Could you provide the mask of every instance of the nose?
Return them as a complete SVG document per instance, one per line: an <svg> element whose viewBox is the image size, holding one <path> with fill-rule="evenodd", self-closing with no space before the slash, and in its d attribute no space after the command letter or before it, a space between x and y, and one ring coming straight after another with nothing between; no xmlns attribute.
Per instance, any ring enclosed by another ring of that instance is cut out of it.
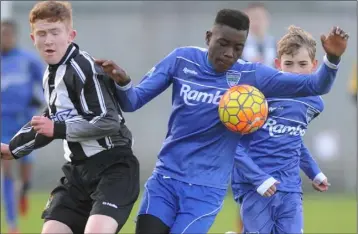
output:
<svg viewBox="0 0 358 234"><path fill-rule="evenodd" d="M53 39L48 33L45 38L45 45L51 45L53 43Z"/></svg>
<svg viewBox="0 0 358 234"><path fill-rule="evenodd" d="M224 53L224 56L231 59L234 58L234 49L232 48L227 48Z"/></svg>

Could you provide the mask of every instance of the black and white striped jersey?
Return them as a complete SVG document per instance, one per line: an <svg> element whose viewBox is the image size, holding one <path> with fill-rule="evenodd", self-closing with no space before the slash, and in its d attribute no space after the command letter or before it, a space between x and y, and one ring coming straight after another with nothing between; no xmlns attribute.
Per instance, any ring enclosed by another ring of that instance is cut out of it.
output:
<svg viewBox="0 0 358 234"><path fill-rule="evenodd" d="M13 138L10 143L10 149L16 159L29 154L35 149L42 147L50 142L54 139L63 139L63 144L65 153L65 157L69 162L72 159L81 160L94 155L102 151L117 147L122 147L131 148L132 142L132 134L126 126L115 93L115 85L113 81L103 73L102 69L95 64L93 59L87 52L79 50L77 44L71 44L61 62L56 65L49 65L44 74L43 83L44 94L47 105L44 115L50 118L55 122L54 135L53 139L48 138L39 134L34 131L29 123L24 126Z"/></svg>

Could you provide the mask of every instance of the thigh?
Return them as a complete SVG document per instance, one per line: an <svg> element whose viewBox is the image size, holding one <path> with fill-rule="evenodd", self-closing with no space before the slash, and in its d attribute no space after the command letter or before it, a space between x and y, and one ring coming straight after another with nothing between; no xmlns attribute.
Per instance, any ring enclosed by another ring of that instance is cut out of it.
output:
<svg viewBox="0 0 358 234"><path fill-rule="evenodd" d="M303 233L303 219L302 198L302 194L298 193L288 193L282 197L281 204L278 209L276 222L275 233L279 234L292 233Z"/></svg>
<svg viewBox="0 0 358 234"><path fill-rule="evenodd" d="M145 184L145 188L142 199L139 209L138 215L150 215L156 217L162 221L166 226L171 227L173 224L177 214L178 208L178 200L177 195L175 192L175 188L177 181L158 174L153 174L148 180ZM145 222L148 224L148 228L151 226L150 222Z"/></svg>
<svg viewBox="0 0 358 234"><path fill-rule="evenodd" d="M109 216L118 222L118 230L120 230L127 220L136 201L139 195L139 163L135 156L131 155L126 155L124 159L113 164L100 173L98 182L95 186L94 192L90 194L93 201L93 206L90 215L102 215Z"/></svg>
<svg viewBox="0 0 358 234"><path fill-rule="evenodd" d="M80 198L85 196L81 190L76 185L69 182L67 173L66 177L62 177L57 187L52 191L42 214L42 218L46 221L50 220L54 220L62 223L68 226L75 233L83 233L92 205L89 199L88 201ZM66 164L62 169L67 172L70 166L71 165Z"/></svg>
<svg viewBox="0 0 358 234"><path fill-rule="evenodd" d="M183 184L182 188L180 192L182 195L179 202L180 206L178 214L174 224L171 229L170 233L207 233L211 227L216 217L220 210L221 210L226 193L226 189L220 189L203 186L186 184L187 183L181 183ZM180 189L178 186L176 189Z"/></svg>
<svg viewBox="0 0 358 234"><path fill-rule="evenodd" d="M251 191L244 195L240 209L242 223L244 232L242 233L250 232L267 233L271 233L274 225L275 196L267 197L263 197L255 191Z"/></svg>

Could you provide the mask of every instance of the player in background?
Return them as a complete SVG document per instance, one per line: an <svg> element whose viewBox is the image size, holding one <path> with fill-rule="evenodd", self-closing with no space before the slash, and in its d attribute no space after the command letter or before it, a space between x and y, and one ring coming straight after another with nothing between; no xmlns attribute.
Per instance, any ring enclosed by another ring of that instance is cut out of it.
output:
<svg viewBox="0 0 358 234"><path fill-rule="evenodd" d="M322 172L303 142L303 137L311 121L323 111L324 103L320 96L293 98L268 98L269 110L269 116L263 127L254 133L242 137L242 146L237 147L232 177L232 189L234 197L237 203L241 204L241 219L243 223L243 233L249 232L270 233L301 233L303 229L302 194L300 167L312 182L314 189L321 192L327 191L329 184L326 177ZM276 66L280 71L300 74L311 74L317 69L316 48L316 42L312 36L300 28L294 26L290 26L287 34L280 39L277 45L277 51L278 57L275 61ZM252 160L247 160L248 156Z"/></svg>
<svg viewBox="0 0 358 234"><path fill-rule="evenodd" d="M334 28L327 37L322 36L323 47L327 53L322 64L315 74L296 74L284 73L258 63L249 63L239 60L248 34L249 22L247 15L237 10L223 9L218 12L212 29L206 33L205 39L209 49L190 47L177 48L155 66L145 75L140 84L134 87L128 74L112 61L100 60L95 61L117 82L117 94L123 111L130 112L137 110L164 91L171 85L173 86L172 103L172 113L169 120L167 134L162 147L153 173L146 183L136 225L136 233L207 233L221 208L226 194L234 159L234 153L241 136L229 131L220 121L217 108L220 98L228 88L240 84L248 84L256 87L268 97L286 97L319 95L329 92L335 78L340 58L346 47L348 35L342 29Z"/></svg>
<svg viewBox="0 0 358 234"><path fill-rule="evenodd" d="M14 20L7 19L1 21L1 141L8 144L10 140L15 134L28 120L42 104L43 98L41 97L42 75L44 71L44 65L37 56L32 53L21 48L17 44L17 26ZM21 186L19 196L15 195L15 179L12 170L12 161L5 161L2 163L3 175L3 200L8 228L10 233L16 233L18 229L17 226L17 207L21 215L26 215L28 210L28 192L31 184L31 180L33 155L29 155L19 160ZM19 204L15 201L18 196Z"/></svg>
<svg viewBox="0 0 358 234"><path fill-rule="evenodd" d="M264 64L270 66L274 67L274 60L276 57L276 40L271 34L269 30L270 22L270 14L264 3L260 2L252 1L245 10L245 12L249 17L250 21L250 25L249 34L243 51L242 58L243 59L250 62L259 62Z"/></svg>
<svg viewBox="0 0 358 234"><path fill-rule="evenodd" d="M60 1L38 1L29 13L29 21L31 28L31 39L42 58L48 65L43 77L43 83L44 95L47 106L42 116L35 116L11 139L10 144L1 144L1 159L19 159L35 150L45 146L55 139L62 139L66 162L62 167L64 175L52 191L42 215L45 221L41 233L118 233L128 218L133 206L139 195L139 163L132 151L132 135L127 127L115 96L115 82L105 75L87 52L80 50L78 45L73 42L77 34L73 27L72 8L70 2Z"/></svg>

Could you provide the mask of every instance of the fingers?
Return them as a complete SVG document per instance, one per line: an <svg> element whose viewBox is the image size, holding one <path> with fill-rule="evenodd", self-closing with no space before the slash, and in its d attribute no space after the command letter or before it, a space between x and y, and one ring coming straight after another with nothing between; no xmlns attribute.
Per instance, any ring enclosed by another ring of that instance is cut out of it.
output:
<svg viewBox="0 0 358 234"><path fill-rule="evenodd" d="M274 195L277 190L276 186L274 185L272 185L264 194L265 197L269 197L273 195ZM278 184L278 182L274 183L277 184Z"/></svg>
<svg viewBox="0 0 358 234"><path fill-rule="evenodd" d="M33 118L31 120L31 126L35 127L36 126L42 125L43 124L44 118L47 118L43 116L33 116Z"/></svg>
<svg viewBox="0 0 358 234"><path fill-rule="evenodd" d="M331 33L332 35L336 35L341 37L345 40L348 40L349 38L349 34L344 31L344 30L337 26L336 26L332 28Z"/></svg>

